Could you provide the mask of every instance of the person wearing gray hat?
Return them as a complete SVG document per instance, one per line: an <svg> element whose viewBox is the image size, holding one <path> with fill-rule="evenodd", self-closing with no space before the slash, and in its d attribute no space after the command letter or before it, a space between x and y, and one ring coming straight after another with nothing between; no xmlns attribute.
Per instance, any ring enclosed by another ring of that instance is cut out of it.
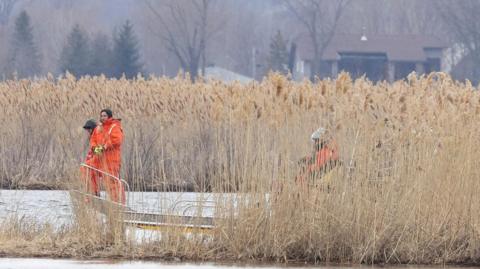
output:
<svg viewBox="0 0 480 269"><path fill-rule="evenodd" d="M98 156L96 156L93 149L97 142L96 142L101 134L97 130L97 124L95 120L90 119L86 121L83 127L89 134L89 149L87 155L85 159L85 164L91 167L98 169L100 166ZM92 194L98 196L100 195L99 176L98 172L94 171L93 169L89 169L83 166L81 170L82 174L82 178L86 187L87 191Z"/></svg>
<svg viewBox="0 0 480 269"><path fill-rule="evenodd" d="M335 141L331 136L329 131L322 127L313 132L310 138L313 143L313 152L312 154L301 159L299 162L302 168L299 176L297 176L296 181L300 183L305 183L308 179L308 181L313 180L318 177L321 177L331 170L335 166L339 160L338 147Z"/></svg>
<svg viewBox="0 0 480 269"><path fill-rule="evenodd" d="M87 120L83 127L83 129L87 130L91 135L93 131L97 126L97 124L95 120L91 119Z"/></svg>

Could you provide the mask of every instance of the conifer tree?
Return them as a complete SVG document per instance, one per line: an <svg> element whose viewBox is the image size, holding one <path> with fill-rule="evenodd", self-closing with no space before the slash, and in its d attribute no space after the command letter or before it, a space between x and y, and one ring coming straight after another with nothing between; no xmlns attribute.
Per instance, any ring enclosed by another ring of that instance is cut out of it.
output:
<svg viewBox="0 0 480 269"><path fill-rule="evenodd" d="M19 78L31 77L41 72L41 58L34 43L33 28L31 25L30 18L26 11L22 11L16 19L14 31L10 47L10 51L7 63L6 70L7 76L10 76L14 74Z"/></svg>
<svg viewBox="0 0 480 269"><path fill-rule="evenodd" d="M268 60L270 70L277 71L285 74L288 72L288 68L289 54L287 50L287 44L279 30L276 35L271 39L270 48L270 54Z"/></svg>
<svg viewBox="0 0 480 269"><path fill-rule="evenodd" d="M122 26L120 33L117 34L114 39L113 60L114 67L113 68L115 77L120 78L124 74L127 79L134 78L137 74L142 72L142 64L140 61L140 55L138 47L138 42L134 33L133 29L133 25L128 21Z"/></svg>
<svg viewBox="0 0 480 269"><path fill-rule="evenodd" d="M113 76L112 50L110 40L108 36L104 34L99 33L95 37L92 43L91 53L90 68L90 75L99 75L104 74L107 78Z"/></svg>
<svg viewBox="0 0 480 269"><path fill-rule="evenodd" d="M86 32L77 24L73 28L67 38L67 41L62 51L60 61L60 68L62 73L67 71L73 75L78 78L85 75L89 74L90 62L90 48L88 36Z"/></svg>

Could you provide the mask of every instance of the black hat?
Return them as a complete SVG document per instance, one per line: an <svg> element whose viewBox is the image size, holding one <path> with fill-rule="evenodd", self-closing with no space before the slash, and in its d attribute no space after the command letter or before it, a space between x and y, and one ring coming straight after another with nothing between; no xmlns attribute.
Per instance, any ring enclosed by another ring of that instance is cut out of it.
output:
<svg viewBox="0 0 480 269"><path fill-rule="evenodd" d="M92 130L96 128L97 125L95 121L91 119L89 121L88 119L83 127L85 129L92 129Z"/></svg>

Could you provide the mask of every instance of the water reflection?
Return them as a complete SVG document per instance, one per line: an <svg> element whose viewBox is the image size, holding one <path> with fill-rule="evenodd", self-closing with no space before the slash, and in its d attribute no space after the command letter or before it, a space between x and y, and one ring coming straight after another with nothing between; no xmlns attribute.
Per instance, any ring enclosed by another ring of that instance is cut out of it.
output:
<svg viewBox="0 0 480 269"><path fill-rule="evenodd" d="M28 222L40 224L47 223L54 224L58 226L71 224L73 213L69 193L68 191L7 190L0 190L0 220L13 216L20 218ZM139 212L152 213L172 213L184 215L191 215L198 214L196 207L191 205L196 201L202 201L202 215L213 215L213 208L207 202L212 203L215 198L215 194L193 193L172 193L150 192L146 193L138 192L130 192L128 195L128 206L134 210Z"/></svg>
<svg viewBox="0 0 480 269"><path fill-rule="evenodd" d="M52 259L0 259L0 269L20 268L25 269L62 269L66 268L71 269L88 269L113 268L130 269L128 268L137 269L188 269L215 269L228 268L232 269L237 268L249 268L253 269L258 268L266 269L271 268L288 268L290 267L280 265L276 267L270 266L239 266L215 264L175 263L175 264L159 262L123 261L110 261L106 260L92 261L64 260ZM337 269L341 269L341 267L334 267Z"/></svg>
<svg viewBox="0 0 480 269"><path fill-rule="evenodd" d="M0 269L62 269L66 268L71 269L108 269L112 268L127 269L202 269L221 269L225 268L232 269L240 268L247 269L263 269L314 268L318 268L319 266L291 265L243 265L203 263L169 263L161 262L121 261L112 261L106 260L88 261L49 259L24 259L0 258ZM394 268L402 269L459 269L459 267L423 266L419 267L415 266L395 266L383 267L361 266L320 266L322 269L363 269L396 269ZM467 269L470 267L461 267L461 269Z"/></svg>

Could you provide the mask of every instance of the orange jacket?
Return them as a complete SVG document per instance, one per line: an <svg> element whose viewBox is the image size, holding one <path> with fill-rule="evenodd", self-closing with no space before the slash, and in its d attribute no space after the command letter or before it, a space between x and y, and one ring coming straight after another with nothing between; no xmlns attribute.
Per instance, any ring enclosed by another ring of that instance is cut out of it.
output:
<svg viewBox="0 0 480 269"><path fill-rule="evenodd" d="M321 149L317 152L316 161L316 166L317 168L321 168L325 166L329 162L334 161L338 161L339 158L338 153L338 147L334 140L332 142L325 147Z"/></svg>
<svg viewBox="0 0 480 269"><path fill-rule="evenodd" d="M101 140L102 135L101 131L99 127L96 127L92 132L90 136L89 143L89 150L86 157L85 163L90 166L97 168L100 168L100 165L98 156L94 154L93 150L95 146L99 145Z"/></svg>
<svg viewBox="0 0 480 269"><path fill-rule="evenodd" d="M339 159L338 151L338 147L335 141L331 141L330 143L322 148L316 152L314 158L315 158L313 163L309 166L308 171L310 172L319 171L326 167L330 162L338 161Z"/></svg>
<svg viewBox="0 0 480 269"><path fill-rule="evenodd" d="M101 145L104 147L104 151L99 157L101 165L106 165L111 168L119 168L121 163L121 148L123 140L123 133L121 124L120 120L110 118L103 123L101 129L101 134L98 141L96 141L97 145Z"/></svg>

